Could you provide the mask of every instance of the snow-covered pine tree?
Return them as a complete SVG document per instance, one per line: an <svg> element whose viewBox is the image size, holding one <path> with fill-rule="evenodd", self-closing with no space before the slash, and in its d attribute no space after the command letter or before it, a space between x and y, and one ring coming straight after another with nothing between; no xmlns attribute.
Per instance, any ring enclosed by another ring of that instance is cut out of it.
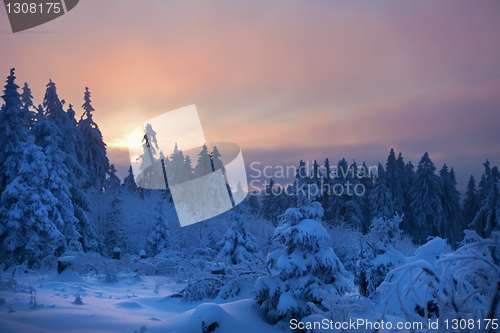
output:
<svg viewBox="0 0 500 333"><path fill-rule="evenodd" d="M73 173L78 175L78 180L78 184L82 184L88 180L88 175L80 161L82 152L85 148L86 142L79 141L80 136L76 129L74 118L69 114L63 110L64 101L60 101L57 92L55 83L50 80L47 86L44 98L43 105L45 112L44 120L50 121L60 129L59 137L62 138L58 144L60 149L68 155L65 162ZM38 132L36 131L37 142L41 139ZM74 112L70 107L70 109L74 117ZM41 115L37 115L37 119L42 117Z"/></svg>
<svg viewBox="0 0 500 333"><path fill-rule="evenodd" d="M358 178L359 182L362 186L364 193L362 197L360 198L362 203L361 208L363 218L362 225L362 231L364 234L368 232L368 230L372 217L370 203L370 197L374 184L374 178L368 167L366 165L364 161L362 166L358 172Z"/></svg>
<svg viewBox="0 0 500 333"><path fill-rule="evenodd" d="M136 193L138 189L137 188L137 184L136 184L132 168L132 166L130 166L128 171L128 175L124 178L122 186L131 193Z"/></svg>
<svg viewBox="0 0 500 333"><path fill-rule="evenodd" d="M476 184L473 175L471 175L466 189L465 197L463 205L462 217L464 222L464 229L466 229L469 224L473 221L479 209L479 205L476 188Z"/></svg>
<svg viewBox="0 0 500 333"><path fill-rule="evenodd" d="M482 175L478 185L478 189L477 193L478 203L480 203L486 198L488 190L488 182L487 182L485 174Z"/></svg>
<svg viewBox="0 0 500 333"><path fill-rule="evenodd" d="M485 171L480 184L480 193L479 197L482 199L479 205L479 209L471 225L481 237L486 238L490 236L492 231L500 230L500 195L499 191L500 183L498 168L497 167L491 168L488 160L484 163Z"/></svg>
<svg viewBox="0 0 500 333"><path fill-rule="evenodd" d="M202 150L198 155L197 165L195 166L194 173L194 177L197 178L210 174L212 172L211 159L210 155L207 148L206 144L205 144L202 149Z"/></svg>
<svg viewBox="0 0 500 333"><path fill-rule="evenodd" d="M84 183L88 181L88 174L83 166L79 163L79 159L77 146L81 146L81 141L76 144L77 140L80 136L77 132L74 121L63 109L56 91L56 86L51 80L47 86L44 101L45 115L40 114L40 108L37 116L37 120L33 128L36 138L36 143L45 147L47 145L46 136L51 135L55 136L50 142L56 142L63 158L63 161L69 171L67 179L71 185L71 200L73 204L74 215L78 220L76 226L76 232L69 230L65 233L65 237L71 237L75 245L77 233L81 235L80 241L84 251L97 251L99 247L100 241L95 229L93 221L88 217L88 213L91 209L91 204L86 192L83 191ZM53 132L45 129L50 128L49 122L60 130Z"/></svg>
<svg viewBox="0 0 500 333"><path fill-rule="evenodd" d="M358 171L358 167L354 159L349 167L349 171L347 175L346 189L345 202L345 210L344 219L356 228L362 231L364 219L363 213L364 193L356 192L358 187L355 187L359 184Z"/></svg>
<svg viewBox="0 0 500 333"><path fill-rule="evenodd" d="M328 233L318 222L323 214L323 210L319 202L313 202L315 189L310 190L302 177L297 179L297 207L288 209L282 216L283 225L275 230L274 239L285 247L268 255L267 262L273 272L272 276L260 277L255 285L253 293L261 308L271 322L277 322L282 319L294 318L299 319L311 313L307 304L311 302L318 304L322 301L319 288L329 291L334 290L339 294L345 293L348 288L347 281L344 277L345 272L344 267L331 248L325 246L325 242L329 237Z"/></svg>
<svg viewBox="0 0 500 333"><path fill-rule="evenodd" d="M163 251L169 250L173 250L175 247L174 241L171 236L166 218L166 213L165 206L167 202L165 198L156 201L154 209L154 221L153 229L146 241L146 252L148 255L155 256Z"/></svg>
<svg viewBox="0 0 500 333"><path fill-rule="evenodd" d="M429 236L437 236L444 233L443 228L446 226L444 212L441 199L442 193L442 181L435 173L436 168L430 158L426 151L419 163L413 186L410 192L412 202L411 205L412 225L410 225L414 239L420 244L424 244Z"/></svg>
<svg viewBox="0 0 500 333"><path fill-rule="evenodd" d="M320 186L321 193L318 198L317 201L321 203L323 209L324 209L325 212L328 208L331 192L331 185L332 179L331 174L330 163L328 158L326 158L324 164L324 172L323 176L321 180L322 182L322 186Z"/></svg>
<svg viewBox="0 0 500 333"><path fill-rule="evenodd" d="M169 168L167 172L169 186L181 184L189 180L190 178L190 173L185 163L185 158L183 152L179 149L177 144L175 144L174 151L170 157L170 163Z"/></svg>
<svg viewBox="0 0 500 333"><path fill-rule="evenodd" d="M229 229L223 237L217 244L217 246L220 250L217 260L226 262L234 265L242 263L257 263L257 259L256 255L257 249L257 243L255 237L247 231L245 217L241 214L235 213L233 216L233 222Z"/></svg>
<svg viewBox="0 0 500 333"><path fill-rule="evenodd" d="M336 170L334 177L331 182L330 192L331 192L325 213L325 220L332 222L340 220L345 215L346 211L345 206L345 202L346 198L344 197L346 186L348 172L348 165L344 158L338 162Z"/></svg>
<svg viewBox="0 0 500 333"><path fill-rule="evenodd" d="M15 82L14 69L11 69L10 74L7 78L3 97L4 103L0 110L0 194L6 187L6 186L16 178L22 156L21 143L27 141L29 132L28 133L29 124L21 109L21 97L18 91L19 86Z"/></svg>
<svg viewBox="0 0 500 333"><path fill-rule="evenodd" d="M57 200L55 206L57 210L57 214L53 214L54 219L57 216L62 220L63 228L59 230L64 234L69 250L76 251L82 251L83 249L79 240L81 236L78 232L76 227L79 221L75 216L75 211L72 199L72 192L73 186L69 180L72 175L65 162L71 158L68 154L61 150L62 142L62 134L60 129L53 122L43 119L33 125L39 139L37 143L43 150L46 156L48 176L45 182L45 186L54 196ZM54 223L58 225L61 223Z"/></svg>
<svg viewBox="0 0 500 333"><path fill-rule="evenodd" d="M73 109L73 105L70 103L68 108L67 113L69 119L69 123L66 127L66 131L74 137L70 139L74 141L74 151L72 154L76 159L81 168L78 173L85 173L85 177L80 177L84 179L78 182L83 185L88 181L88 176L85 170L86 164L86 152L87 154L85 143L86 143L82 133L78 128L78 122L76 119L76 114Z"/></svg>
<svg viewBox="0 0 500 333"><path fill-rule="evenodd" d="M19 166L18 174L14 180L8 184L1 197L0 222L0 234L2 238L1 257L10 259L10 264L20 264L29 259L31 265L50 255L59 255L65 250L65 240L59 229L63 228L62 219L54 219L53 215L58 213L56 207L57 200L45 186L44 182L49 175L46 166L45 156L40 147L36 146L31 138L28 142L19 143L22 151L22 160ZM53 223L60 223L58 226Z"/></svg>
<svg viewBox="0 0 500 333"><path fill-rule="evenodd" d="M443 234L439 236L447 239L450 245L455 246L462 239L463 224L461 218L460 194L456 189L456 184L457 184L453 168L449 171L445 163L443 167L440 171L440 175L442 183L442 203L446 221L446 225L443 229Z"/></svg>
<svg viewBox="0 0 500 333"><path fill-rule="evenodd" d="M106 215L106 228L104 236L104 242L109 255L112 255L114 248L119 247L121 251L127 253L127 245L125 237L125 217L122 210L122 206L123 200L121 196L120 185L120 180L116 175L116 170L113 164L111 164L109 172L109 176L106 180L106 191L102 195L108 196L111 202L110 208Z"/></svg>
<svg viewBox="0 0 500 333"><path fill-rule="evenodd" d="M345 159L339 161L336 172L336 176L333 180L331 186L331 193L325 219L331 222L333 221L337 222L343 219L354 227L358 229L362 227L362 221L364 220L362 212L362 198L354 193L355 187L359 182L356 178L357 168L355 161L349 167Z"/></svg>
<svg viewBox="0 0 500 333"><path fill-rule="evenodd" d="M99 191L104 187L107 172L109 169L109 162L106 153L106 145L103 141L102 135L97 125L92 118L92 112L95 111L92 105L91 105L90 92L86 86L84 96L84 103L82 107L84 111L78 125L78 129L80 130L86 148L85 165L91 183L87 185Z"/></svg>
<svg viewBox="0 0 500 333"><path fill-rule="evenodd" d="M212 158L213 167L214 171L221 169L223 174L225 174L225 168L222 161L220 159L221 155L216 146L214 146L213 149L211 156Z"/></svg>
<svg viewBox="0 0 500 333"><path fill-rule="evenodd" d="M32 100L33 97L31 93L31 89L29 87L27 83L25 83L23 88L23 91L21 95L22 109L23 111L30 128L32 128L33 125L35 121L35 115L36 115L34 111L30 110L30 108L34 108L34 106Z"/></svg>
<svg viewBox="0 0 500 333"><path fill-rule="evenodd" d="M415 176L414 166L410 160L404 167L404 173L407 185L406 194L405 198L406 198L404 213L405 218L400 225L401 229L411 233L410 224L412 220L411 199L410 191L413 186L414 182Z"/></svg>
<svg viewBox="0 0 500 333"><path fill-rule="evenodd" d="M393 151L392 147L386 164L386 186L389 190L392 196L394 204L394 208L397 213L402 214L405 204L405 195L404 190L405 190L404 163L401 158L398 162L396 159L394 149Z"/></svg>
<svg viewBox="0 0 500 333"><path fill-rule="evenodd" d="M159 188L163 185L164 187L163 166L164 165L168 176L169 161L168 160L159 149L156 137L156 132L150 123L146 123L144 130L144 136L142 140L142 145L143 153L139 158L140 162L139 169L141 172L137 177L137 184L142 198L146 194L150 194L149 189ZM155 156L159 151L160 155L160 161ZM161 173L161 177L158 177L157 173ZM163 165L160 164L162 159L163 161Z"/></svg>
<svg viewBox="0 0 500 333"><path fill-rule="evenodd" d="M56 125L61 128L68 124L70 121L69 117L63 109L63 105L60 100L57 94L55 83L49 80L44 98L43 105L45 109L46 115L47 120L51 121Z"/></svg>
<svg viewBox="0 0 500 333"><path fill-rule="evenodd" d="M109 191L118 191L118 190L120 186L120 180L116 174L117 170L115 168L114 164L111 164L109 170L108 174L109 174L108 178L106 180L106 190Z"/></svg>
<svg viewBox="0 0 500 333"><path fill-rule="evenodd" d="M393 216L394 210L394 204L392 199L392 195L386 185L386 175L383 167L379 162L378 169L378 176L375 180L374 186L370 194L370 213L373 218L378 218L389 217Z"/></svg>
<svg viewBox="0 0 500 333"><path fill-rule="evenodd" d="M316 160L314 160L313 166L311 172L311 181L317 184L320 183L320 178L321 176L320 171L320 167Z"/></svg>
<svg viewBox="0 0 500 333"><path fill-rule="evenodd" d="M21 95L21 100L23 108L27 108L34 107L33 103L32 101L33 97L31 93L31 90L26 82L25 83L23 88L23 92Z"/></svg>
<svg viewBox="0 0 500 333"><path fill-rule="evenodd" d="M238 181L236 192L233 193L233 197L236 205L236 203L238 203L242 202L247 196L247 194L243 189L242 185L240 181Z"/></svg>
<svg viewBox="0 0 500 333"><path fill-rule="evenodd" d="M186 176L188 181L194 179L194 170L192 167L192 162L190 157L188 156L190 155L186 155L185 158L184 165L186 172Z"/></svg>
<svg viewBox="0 0 500 333"><path fill-rule="evenodd" d="M407 212L408 208L406 205L406 203L408 200L408 195L411 188L410 187L410 181L407 175L406 166L402 156L402 153L400 152L397 159L396 160L397 170L399 174L399 178L401 179L401 185L403 196L404 201L402 203L402 212L398 214L402 214Z"/></svg>

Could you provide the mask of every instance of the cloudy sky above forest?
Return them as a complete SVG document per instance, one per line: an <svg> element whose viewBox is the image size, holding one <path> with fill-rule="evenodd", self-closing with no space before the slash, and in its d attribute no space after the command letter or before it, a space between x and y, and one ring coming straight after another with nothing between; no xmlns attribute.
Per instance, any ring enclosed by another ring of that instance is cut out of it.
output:
<svg viewBox="0 0 500 333"><path fill-rule="evenodd" d="M83 103L84 87L90 87L96 120L108 146L108 156L123 176L128 164L127 136L142 122L168 111L196 103L207 141L233 141L241 146L247 164L257 161L265 165L297 165L299 160L337 160L343 157L372 165L385 160L391 148L402 152L405 160L417 164L424 151L428 151L439 170L444 162L455 169L462 192L471 173L479 176L486 157L495 165L500 165L500 2L492 0L478 1L393 1L271 0L191 1L85 0L63 17L36 28L15 34L11 33L5 10L0 9L0 76L7 77L10 68L15 67L19 86L28 81L37 104L42 102L45 87L50 77L56 84L60 98L78 107Z"/></svg>

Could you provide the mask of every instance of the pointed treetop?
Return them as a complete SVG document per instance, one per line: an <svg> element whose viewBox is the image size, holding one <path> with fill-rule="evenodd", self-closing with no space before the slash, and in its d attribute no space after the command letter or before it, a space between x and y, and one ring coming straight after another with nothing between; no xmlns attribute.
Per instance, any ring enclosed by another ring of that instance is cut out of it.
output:
<svg viewBox="0 0 500 333"><path fill-rule="evenodd" d="M440 171L440 176L443 177L447 176L448 174L448 168L446 164L447 163L445 163Z"/></svg>
<svg viewBox="0 0 500 333"><path fill-rule="evenodd" d="M91 102L90 96L91 94L88 87L85 87L84 99L84 103L82 106L83 110L84 108L84 113L83 113L81 118L84 119L82 118L86 115L88 119L92 119L92 114L90 113L96 110L92 107Z"/></svg>
<svg viewBox="0 0 500 333"><path fill-rule="evenodd" d="M28 108L33 106L31 90L26 82L25 81L23 89L23 93L21 95L21 101L24 107Z"/></svg>
<svg viewBox="0 0 500 333"><path fill-rule="evenodd" d="M212 154L212 157L215 158L221 157L221 155L218 150L216 146L214 146Z"/></svg>
<svg viewBox="0 0 500 333"><path fill-rule="evenodd" d="M68 115L73 122L75 125L76 123L75 116L76 114L74 110L73 111L73 106L74 105L70 104L69 105L67 112Z"/></svg>
<svg viewBox="0 0 500 333"><path fill-rule="evenodd" d="M19 86L14 82L16 78L14 75L14 69L13 67L10 71L10 76L7 77L6 83L4 91L4 95L1 97L4 99L6 108L10 108L12 106L20 106L21 102L20 99L20 95L17 90L18 90Z"/></svg>
<svg viewBox="0 0 500 333"><path fill-rule="evenodd" d="M66 113L62 110L62 104L58 97L55 83L49 79L49 83L46 85L47 89L44 98L43 105L46 111L46 115L47 119L53 122L57 125L60 126L67 123L67 117Z"/></svg>
<svg viewBox="0 0 500 333"><path fill-rule="evenodd" d="M36 106L35 108L37 111L35 118L37 122L42 121L45 119L45 115L43 109L43 107L40 103L37 108Z"/></svg>

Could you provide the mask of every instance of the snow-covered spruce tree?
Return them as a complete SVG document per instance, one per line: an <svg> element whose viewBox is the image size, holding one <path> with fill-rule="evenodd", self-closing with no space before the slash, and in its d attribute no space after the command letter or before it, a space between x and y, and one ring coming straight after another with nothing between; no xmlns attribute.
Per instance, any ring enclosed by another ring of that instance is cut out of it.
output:
<svg viewBox="0 0 500 333"><path fill-rule="evenodd" d="M379 285L383 282L388 272L397 267L405 263L405 256L394 248L396 240L400 236L401 232L399 226L402 220L400 216L396 215L391 218L384 217L380 218L375 218L371 223L369 232L365 237L356 267L355 274L355 282L359 287L360 294L366 297L368 297L374 293Z"/></svg>
<svg viewBox="0 0 500 333"><path fill-rule="evenodd" d="M106 183L106 190L111 192L118 191L120 187L120 180L116 174L117 170L115 168L114 164L111 164L109 170L109 176L106 180L105 185Z"/></svg>
<svg viewBox="0 0 500 333"><path fill-rule="evenodd" d="M316 201L320 202L325 212L328 208L331 192L332 178L330 166L330 162L328 158L326 158L324 164L324 175L323 173L322 178L320 181L321 186L319 188L321 192L319 193L321 193Z"/></svg>
<svg viewBox="0 0 500 333"><path fill-rule="evenodd" d="M53 215L58 213L56 207L57 200L45 186L44 182L49 175L46 166L45 156L41 149L30 140L26 143L21 143L20 147L23 152L21 161L16 178L8 184L1 197L0 221L0 234L2 238L1 257L10 259L10 264L19 264L27 260L39 261L47 256L61 254L65 248L65 240L59 229L63 228L62 219L54 219ZM53 223L61 223L58 225Z"/></svg>
<svg viewBox="0 0 500 333"><path fill-rule="evenodd" d="M142 140L143 155L142 153L139 158L140 162L139 170L141 171L137 178L137 183L141 197L151 194L150 189L161 188L165 185L165 180L163 176L163 165L169 177L169 161L159 149L156 137L156 133L151 124L145 124L144 132L144 136Z"/></svg>
<svg viewBox="0 0 500 333"><path fill-rule="evenodd" d="M442 235L444 232L443 228L446 226L446 220L444 214L441 197L442 193L442 182L439 176L434 173L436 169L427 152L425 152L418 166L413 186L410 192L411 200L411 213L413 220L410 229L415 240L420 244L425 243L427 237Z"/></svg>
<svg viewBox="0 0 500 333"><path fill-rule="evenodd" d="M63 110L64 101L60 101L57 92L55 83L50 80L47 86L44 98L43 105L45 112L45 118L57 126L61 131L60 135L62 139L60 143L60 148L66 153L73 157L77 161L78 159L77 152L82 149L81 142L77 142L76 130L73 118L72 120L68 113ZM76 161L75 164L70 167L78 170L79 178L83 178L86 179L86 174Z"/></svg>
<svg viewBox="0 0 500 333"><path fill-rule="evenodd" d="M128 171L128 175L124 178L122 186L123 187L128 191L131 193L135 193L138 191L137 184L136 184L132 168L132 166L130 166Z"/></svg>
<svg viewBox="0 0 500 333"><path fill-rule="evenodd" d="M186 160L182 151L178 147L175 143L174 151L170 157L170 161L169 167L167 171L168 182L170 186L181 184L186 182L192 179L193 177L191 165L187 165Z"/></svg>
<svg viewBox="0 0 500 333"><path fill-rule="evenodd" d="M82 251L83 249L79 240L81 236L77 230L77 225L79 221L75 216L75 211L71 191L73 186L68 179L72 176L71 172L64 162L70 158L67 153L60 149L62 138L61 131L53 122L43 119L35 123L35 128L39 138L38 144L43 150L46 156L48 176L45 182L46 187L53 194L57 201L55 206L64 226L61 230L65 237L68 245L68 249L74 251Z"/></svg>
<svg viewBox="0 0 500 333"><path fill-rule="evenodd" d="M231 225L229 229L223 237L217 244L217 246L220 250L217 260L224 261L234 265L242 263L256 263L257 259L256 255L257 249L256 240L254 236L247 231L245 217L241 214L234 214L233 217L234 222Z"/></svg>
<svg viewBox="0 0 500 333"><path fill-rule="evenodd" d="M500 183L500 177L497 166L490 169L489 161L484 162L485 170L480 186L480 193L479 197L481 200L479 205L479 209L471 225L481 237L489 237L493 230L500 230L500 195L499 191Z"/></svg>
<svg viewBox="0 0 500 333"><path fill-rule="evenodd" d="M224 175L226 173L225 168L222 161L220 159L221 155L216 146L214 146L211 156L212 158L213 168L215 171L221 169Z"/></svg>
<svg viewBox="0 0 500 333"><path fill-rule="evenodd" d="M449 171L445 163L443 167L440 171L440 175L442 183L442 203L446 221L446 225L443 229L443 233L440 237L446 238L451 245L456 247L457 243L461 240L463 229L462 230L463 224L461 218L460 193L456 189L457 184L453 168Z"/></svg>
<svg viewBox="0 0 500 333"><path fill-rule="evenodd" d="M401 228L406 231L410 234L411 230L410 224L413 219L412 217L411 202L411 197L410 192L415 180L415 175L414 166L410 160L404 167L404 171L406 180L407 188L405 189L406 193L406 199L404 213L405 218L402 223Z"/></svg>
<svg viewBox="0 0 500 333"><path fill-rule="evenodd" d="M477 213L479 208L479 204L477 195L475 179L471 174L466 190L465 197L463 205L462 217L464 222L464 229L467 228L468 224L472 223Z"/></svg>
<svg viewBox="0 0 500 333"><path fill-rule="evenodd" d="M35 121L35 112L29 109L34 107L32 100L33 97L31 93L31 89L29 87L27 83L25 83L23 88L23 91L21 95L22 109L25 118L28 123L30 128L32 127Z"/></svg>
<svg viewBox="0 0 500 333"><path fill-rule="evenodd" d="M405 179L404 164L401 156L400 161L396 160L395 153L393 149L391 149L386 165L386 186L389 190L392 196L394 204L394 209L397 213L402 214L404 209L405 203Z"/></svg>
<svg viewBox="0 0 500 333"><path fill-rule="evenodd" d="M190 155L186 155L185 158L184 162L184 166L186 171L187 179L188 181L193 179L194 177L194 172L193 174L194 169L192 167L192 162L190 157L188 156Z"/></svg>
<svg viewBox="0 0 500 333"><path fill-rule="evenodd" d="M87 154L85 143L86 143L82 133L78 128L78 122L76 119L76 114L73 109L73 105L70 103L68 108L67 113L69 120L69 124L65 127L68 132L73 136L70 140L74 141L74 150L71 154L75 157L78 164L77 171L78 174L85 174L80 176L79 185L80 187L86 183L88 183L88 177L87 173L85 169L86 165L86 152Z"/></svg>
<svg viewBox="0 0 500 333"><path fill-rule="evenodd" d="M175 246L173 238L171 236L166 218L165 204L166 205L168 201L164 198L157 200L154 209L154 214L153 214L155 222L154 221L153 229L146 241L146 252L148 255L155 256L160 253L167 250L173 250Z"/></svg>
<svg viewBox="0 0 500 333"><path fill-rule="evenodd" d="M370 194L370 213L373 218L378 218L389 217L393 216L394 209L394 205L391 194L389 190L386 185L386 179L385 170L379 162L378 169L378 176L375 180L374 186Z"/></svg>
<svg viewBox="0 0 500 333"><path fill-rule="evenodd" d="M236 192L233 193L233 197L236 205L239 203L243 202L247 196L248 192L247 194L243 189L243 187L240 181L238 181Z"/></svg>
<svg viewBox="0 0 500 333"><path fill-rule="evenodd" d="M207 148L206 144L202 147L202 151L197 155L199 156L194 171L194 178L198 178L211 173L212 172L211 159L210 155Z"/></svg>
<svg viewBox="0 0 500 333"><path fill-rule="evenodd" d="M342 295L348 288L347 281L344 277L345 272L344 267L331 248L325 246L325 242L329 237L328 233L318 222L323 214L323 210L319 202L313 202L315 189L310 190L303 178L299 178L296 183L297 207L288 209L282 216L283 225L275 230L274 239L285 247L268 255L267 262L273 272L272 276L260 277L255 285L253 293L261 308L271 322L277 322L282 319L301 318L309 314L310 310L307 303L312 302L317 304L321 302L320 288L328 291L333 290Z"/></svg>
<svg viewBox="0 0 500 333"><path fill-rule="evenodd" d="M362 212L362 201L359 195L355 195L354 191L355 185L359 182L356 178L356 170L357 168L354 161L350 167L344 158L338 162L335 178L332 180L331 189L331 194L329 198L328 208L326 212L325 220L332 222L336 222L343 220L350 224L356 228L361 228L364 220Z"/></svg>
<svg viewBox="0 0 500 333"><path fill-rule="evenodd" d="M125 233L124 229L125 217L122 211L122 206L123 200L121 197L120 184L120 180L116 175L116 170L113 164L111 164L109 172L109 176L106 180L105 194L100 194L108 197L111 203L110 208L106 215L106 219L104 237L105 235L104 241L109 255L112 255L114 247L119 247L122 252L127 252L125 238Z"/></svg>
<svg viewBox="0 0 500 333"><path fill-rule="evenodd" d="M22 156L21 143L27 141L29 125L21 109L21 102L20 95L18 91L19 86L15 82L14 69L11 69L10 74L7 78L3 96L4 103L0 109L0 194L6 187L6 186L16 178Z"/></svg>
<svg viewBox="0 0 500 333"><path fill-rule="evenodd" d="M86 90L84 94L84 103L82 107L84 111L78 125L78 128L81 132L86 149L85 165L90 182L88 186L100 191L103 187L105 182L107 172L109 169L109 162L106 153L106 145L103 141L102 135L97 125L92 118L92 112L95 111L91 104L89 88L85 88Z"/></svg>
<svg viewBox="0 0 500 333"><path fill-rule="evenodd" d="M362 206L362 214L363 218L362 225L362 231L365 235L368 231L368 229L371 222L372 218L370 203L370 196L373 189L374 183L374 176L371 172L369 168L367 167L365 161L358 172L358 180L360 185L361 183L364 193L361 198ZM376 177L378 174L378 170L377 172Z"/></svg>
<svg viewBox="0 0 500 333"><path fill-rule="evenodd" d="M91 208L91 204L86 192L82 188L84 183L88 181L88 175L84 167L79 163L78 159L77 148L81 143L76 141L79 136L75 126L74 121L62 108L62 103L58 97L55 84L51 81L47 85L44 101L45 114L42 113L40 108L38 109L37 120L33 127L33 131L36 138L36 143L45 147L47 145L46 136L50 135L51 131L47 131L48 122L60 129L52 134L57 136L57 140L50 139L53 142L57 142L58 147L62 153L63 161L69 172L67 179L70 183L71 199L74 211L74 216L78 219L78 223L75 225L77 233L69 231L65 234L67 238L70 234L74 242L78 233L82 236L79 240L82 245L84 251L97 251L100 245L100 241L95 229L94 222L87 216Z"/></svg>

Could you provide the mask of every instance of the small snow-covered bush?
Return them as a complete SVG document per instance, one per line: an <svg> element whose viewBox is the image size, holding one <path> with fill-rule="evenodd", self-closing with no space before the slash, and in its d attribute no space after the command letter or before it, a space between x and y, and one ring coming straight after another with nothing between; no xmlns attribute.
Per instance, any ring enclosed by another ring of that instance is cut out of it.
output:
<svg viewBox="0 0 500 333"><path fill-rule="evenodd" d="M225 282L221 278L215 277L207 277L209 278L198 279L191 281L185 289L181 293L183 296L184 300L190 301L194 301L206 299L213 299L217 297L221 288L224 286Z"/></svg>
<svg viewBox="0 0 500 333"><path fill-rule="evenodd" d="M219 292L219 296L223 299L227 299L235 297L239 295L243 289L249 286L253 286L259 275L253 274L246 275L241 275L231 280L225 285L221 288Z"/></svg>
<svg viewBox="0 0 500 333"><path fill-rule="evenodd" d="M337 223L329 225L327 229L330 236L330 240L329 243L337 256L343 264L347 271L354 272L356 268L357 254L360 250L363 236L361 232L351 224L347 223L344 219L340 219Z"/></svg>
<svg viewBox="0 0 500 333"><path fill-rule="evenodd" d="M500 247L500 232L494 232L490 239L483 239L473 231L466 231L466 236L463 244L455 252L445 253L449 248L445 242L439 238L433 239L417 250L415 259L409 258L408 263L391 271L380 288L383 294L383 309L381 319L385 319L387 314L396 314L401 313L407 321L421 321L425 329L428 323L427 318L434 316L438 317L442 323L446 318L450 322L455 319L460 320L476 320L499 318L498 310L500 302L499 291L500 271L499 261ZM466 327L462 332L473 331Z"/></svg>
<svg viewBox="0 0 500 333"><path fill-rule="evenodd" d="M405 263L406 259L403 254L395 249L395 241L400 235L399 225L403 219L397 215L390 219L385 218L377 218L372 221L369 232L365 237L364 243L359 254L359 258L356 264L355 277L355 281L359 288L361 295L367 297L373 294L377 288L384 280L388 272L397 267Z"/></svg>
<svg viewBox="0 0 500 333"><path fill-rule="evenodd" d="M353 318L353 314L358 313L362 313L364 317L374 314L375 312L373 305L370 300L359 295L350 295L346 294L341 296L334 292L330 292L320 289L322 300L320 305L313 303L308 304L311 309L313 314L302 319L303 322L308 322L315 323L321 322L326 319L330 322L338 323L349 322L349 320ZM323 332L323 330L312 330L307 333ZM359 330L352 330L353 332Z"/></svg>
<svg viewBox="0 0 500 333"><path fill-rule="evenodd" d="M258 262L256 239L253 235L248 232L246 226L246 222L242 214L234 214L233 218L234 220L230 228L226 233L221 241L216 245L220 248L220 252L216 260L224 260L233 265L250 262L254 263Z"/></svg>

